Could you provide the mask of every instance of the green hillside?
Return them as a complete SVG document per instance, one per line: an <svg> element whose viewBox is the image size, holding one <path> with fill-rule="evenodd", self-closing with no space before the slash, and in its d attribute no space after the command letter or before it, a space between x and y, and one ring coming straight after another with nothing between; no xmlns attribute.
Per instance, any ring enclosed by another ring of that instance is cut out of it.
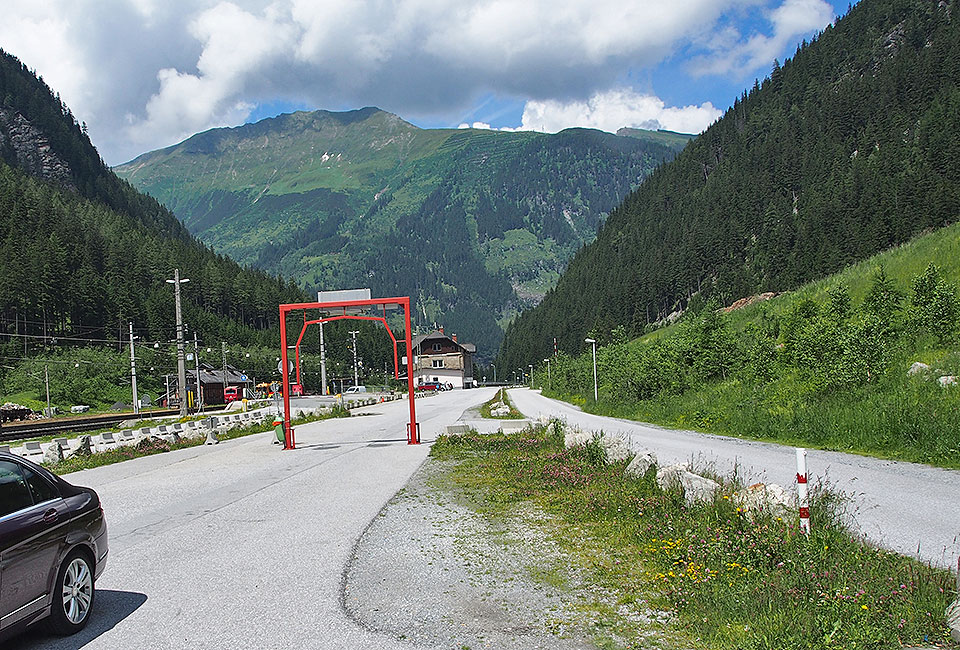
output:
<svg viewBox="0 0 960 650"><path fill-rule="evenodd" d="M863 0L810 43L803 44L792 59L774 66L770 76L736 101L723 117L684 149L675 160L656 171L610 215L596 241L583 249L573 260L553 291L536 308L518 316L506 333L500 360L503 366L520 367L550 351L554 335L564 349L578 349L587 333L622 327L635 334L675 312L715 297L722 305L761 291L783 291L826 275L931 228L950 224L960 213L960 29L953 2L932 3L925 0Z"/></svg>
<svg viewBox="0 0 960 650"><path fill-rule="evenodd" d="M490 356L498 349L504 323L523 307L535 305L554 284L570 258L584 243L591 241L607 213L650 172L682 147L686 139L622 137L594 130L574 129L557 134L515 133L469 129L420 129L385 111L367 108L348 112L298 112L231 129L216 129L194 136L176 146L145 154L117 168L117 173L164 203L202 240L239 261L294 278L307 290L369 285L377 295L402 294L416 297L418 325L440 322L479 347L481 356Z"/></svg>
<svg viewBox="0 0 960 650"><path fill-rule="evenodd" d="M173 293L166 281L177 267L190 282L184 285L184 320L204 337L247 345L273 345L277 338L278 302L299 299L304 295L298 287L220 256L192 237L170 212L152 198L138 192L106 167L82 127L49 87L12 56L0 51L0 334L0 342L7 365L37 352L54 353L58 340L101 342L123 337L131 321L141 336L166 341L175 333Z"/></svg>
<svg viewBox="0 0 960 650"><path fill-rule="evenodd" d="M857 452L960 468L960 385L942 377L960 377L960 224L955 224L873 257L786 294L725 313L711 305L699 313L688 313L680 322L627 343L621 330L603 337L597 353L600 401L594 402L591 352L553 359L549 377L543 364L534 372L537 383L555 395L585 405L588 410L666 425L806 446Z"/></svg>

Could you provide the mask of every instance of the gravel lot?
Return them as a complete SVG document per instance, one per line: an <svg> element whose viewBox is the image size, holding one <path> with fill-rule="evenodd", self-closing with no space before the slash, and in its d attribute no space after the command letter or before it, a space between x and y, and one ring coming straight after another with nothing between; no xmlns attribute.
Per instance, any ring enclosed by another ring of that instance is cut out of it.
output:
<svg viewBox="0 0 960 650"><path fill-rule="evenodd" d="M493 648L505 650L531 650L540 649L577 650L593 647L582 624L583 614L578 611L574 588L553 586L533 576L543 573L555 576L553 569L564 564L562 550L519 516L508 521L491 521L456 503L451 492L438 488L446 468L444 464L430 459L372 523L357 546L344 575L344 605L350 616L368 628L418 645L441 648Z"/></svg>

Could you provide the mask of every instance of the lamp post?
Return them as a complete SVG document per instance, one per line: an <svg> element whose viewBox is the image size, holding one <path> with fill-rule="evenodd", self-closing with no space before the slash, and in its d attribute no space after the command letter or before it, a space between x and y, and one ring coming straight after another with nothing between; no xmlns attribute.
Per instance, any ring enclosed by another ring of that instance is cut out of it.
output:
<svg viewBox="0 0 960 650"><path fill-rule="evenodd" d="M175 295L175 309L177 336L178 382L179 405L180 417L186 417L187 413L187 406L185 397L186 389L185 357L184 350L184 337L181 306L181 284L189 282L189 279L185 278L181 279L179 269L175 269L174 280L167 279L166 282L174 285Z"/></svg>
<svg viewBox="0 0 960 650"><path fill-rule="evenodd" d="M591 338L585 338L584 341L592 345L593 364L594 390L595 402L598 401L598 387L597 376L596 353L596 340Z"/></svg>
<svg viewBox="0 0 960 650"><path fill-rule="evenodd" d="M544 359L547 365L548 373L548 388L552 390L552 376L550 366L550 361L549 357Z"/></svg>
<svg viewBox="0 0 960 650"><path fill-rule="evenodd" d="M496 377L496 366L495 364L491 364L491 366L493 370L493 381L495 384L497 380Z"/></svg>
<svg viewBox="0 0 960 650"><path fill-rule="evenodd" d="M533 365L528 363L528 367L530 372L530 386L532 390L534 386L533 375Z"/></svg>

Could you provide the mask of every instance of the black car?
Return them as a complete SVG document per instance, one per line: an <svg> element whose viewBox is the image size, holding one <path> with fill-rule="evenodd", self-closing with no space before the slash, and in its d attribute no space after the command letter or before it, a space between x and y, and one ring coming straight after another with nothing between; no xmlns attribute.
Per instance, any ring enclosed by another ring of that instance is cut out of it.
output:
<svg viewBox="0 0 960 650"><path fill-rule="evenodd" d="M74 486L43 468L12 454L0 452L0 640L6 639L34 622L47 618L50 629L57 634L72 634L82 629L88 621L94 604L94 583L105 567L108 550L106 524L99 498L94 490Z"/></svg>

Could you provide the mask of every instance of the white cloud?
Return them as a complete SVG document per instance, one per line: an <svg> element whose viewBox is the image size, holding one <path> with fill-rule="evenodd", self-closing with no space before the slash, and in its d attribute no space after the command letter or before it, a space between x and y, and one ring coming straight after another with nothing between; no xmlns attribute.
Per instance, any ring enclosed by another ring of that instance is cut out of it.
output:
<svg viewBox="0 0 960 650"><path fill-rule="evenodd" d="M110 2L4 0L4 18L0 23L0 45L38 71L89 127L91 135L106 160L115 164L150 149L170 145L195 132L216 126L241 124L256 105L278 102L334 109L378 105L409 119L451 123L479 121L496 124L494 117L473 111L480 97L526 101L523 128L560 128L578 117L589 120L578 125L614 129L639 120L677 130L699 130L719 112L700 98L694 106L667 107L653 95L630 90L631 82L664 61L706 52L696 63L696 74L726 74L741 67L766 67L796 35L825 25L832 13L824 0L523 0L114 0ZM765 6L769 34L741 35L745 18L753 19Z"/></svg>
<svg viewBox="0 0 960 650"><path fill-rule="evenodd" d="M790 43L800 36L825 27L833 20L833 8L824 0L786 0L768 13L768 19L773 28L772 35L755 33L745 40L735 31L727 33L724 39L715 41L710 44L711 53L694 59L691 63L691 68L695 75L720 75L743 70L748 75L761 68L768 68Z"/></svg>
<svg viewBox="0 0 960 650"><path fill-rule="evenodd" d="M595 94L587 101L562 102L554 100L528 102L524 108L521 129L556 132L569 127L581 126L614 132L622 127L631 127L651 129L664 129L685 133L700 133L723 113L708 101L698 106L669 107L657 96L641 94L625 87Z"/></svg>

